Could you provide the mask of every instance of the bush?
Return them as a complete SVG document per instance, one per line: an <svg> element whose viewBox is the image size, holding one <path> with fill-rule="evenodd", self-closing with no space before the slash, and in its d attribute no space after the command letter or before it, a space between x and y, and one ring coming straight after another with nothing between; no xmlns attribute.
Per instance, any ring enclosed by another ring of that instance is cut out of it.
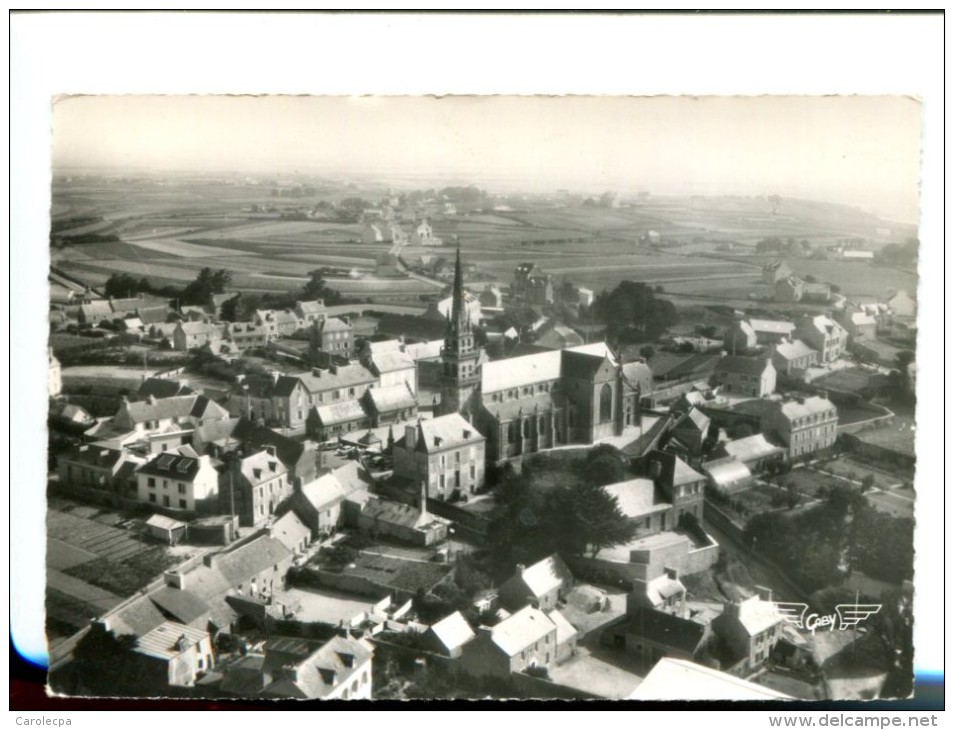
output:
<svg viewBox="0 0 954 730"><path fill-rule="evenodd" d="M544 679L549 679L549 673L546 666L533 665L526 668L524 673L532 677Z"/></svg>

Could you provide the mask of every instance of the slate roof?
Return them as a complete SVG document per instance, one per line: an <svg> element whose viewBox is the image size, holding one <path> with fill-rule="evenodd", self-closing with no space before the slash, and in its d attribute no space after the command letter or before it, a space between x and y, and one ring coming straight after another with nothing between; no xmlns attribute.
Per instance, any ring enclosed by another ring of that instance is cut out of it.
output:
<svg viewBox="0 0 954 730"><path fill-rule="evenodd" d="M211 611L210 605L188 590L181 590L171 586L164 586L148 595L151 601L164 613L170 616L176 621L185 624L190 624L208 615Z"/></svg>
<svg viewBox="0 0 954 730"><path fill-rule="evenodd" d="M773 602L761 600L758 596L753 596L741 602L738 608L738 621L750 636L755 636L783 621L781 614ZM728 611L722 614L724 620L732 618Z"/></svg>
<svg viewBox="0 0 954 730"><path fill-rule="evenodd" d="M167 398L158 398L153 401L147 400L127 403L122 406L132 421L136 423L173 418L182 418L189 417L207 419L228 419L229 413L216 403L203 395L181 395Z"/></svg>
<svg viewBox="0 0 954 730"><path fill-rule="evenodd" d="M647 363L640 362L630 362L624 364L622 368L624 381L633 391L638 384L642 396L651 393L653 389L653 372Z"/></svg>
<svg viewBox="0 0 954 730"><path fill-rule="evenodd" d="M190 647L209 637L206 630L192 628L183 624L167 621L139 638L135 651L142 654L162 659L172 659L183 652L176 646L180 637L184 637Z"/></svg>
<svg viewBox="0 0 954 730"><path fill-rule="evenodd" d="M342 500L347 496L348 492L338 480L333 473L327 473L301 487L301 494L315 510L319 511L328 505Z"/></svg>
<svg viewBox="0 0 954 730"><path fill-rule="evenodd" d="M646 583L646 595L653 605L659 605L669 598L673 596L686 593L685 587L680 580L671 578L668 574L664 573Z"/></svg>
<svg viewBox="0 0 954 730"><path fill-rule="evenodd" d="M657 498L655 486L652 480L644 478L637 478L604 486L604 491L617 499L620 509L627 518L636 519L653 513L670 509L673 505Z"/></svg>
<svg viewBox="0 0 954 730"><path fill-rule="evenodd" d="M686 701L725 700L751 700L794 699L789 696L735 676L689 661L667 657L662 657L627 699L638 700L681 700Z"/></svg>
<svg viewBox="0 0 954 730"><path fill-rule="evenodd" d="M582 345L584 344L583 338L577 332L570 328L562 325L557 325L536 340L536 344L542 347L560 349Z"/></svg>
<svg viewBox="0 0 954 730"><path fill-rule="evenodd" d="M675 425L675 429L690 429L705 433L708 429L711 423L711 418L698 408L690 408Z"/></svg>
<svg viewBox="0 0 954 730"><path fill-rule="evenodd" d="M571 639L578 634L576 628L557 610L553 610L546 614L556 627L556 643L560 645Z"/></svg>
<svg viewBox="0 0 954 730"><path fill-rule="evenodd" d="M194 392L186 385L177 380L165 378L148 378L142 382L136 394L141 398L147 398L150 396L160 399L182 395L190 395Z"/></svg>
<svg viewBox="0 0 954 730"><path fill-rule="evenodd" d="M91 445L89 446L80 446L73 449L65 455L59 457L64 461L98 467L111 469L124 459L125 452L115 449L98 448Z"/></svg>
<svg viewBox="0 0 954 730"><path fill-rule="evenodd" d="M420 509L410 505L390 500L385 500L375 496L370 496L364 503L361 513L363 517L387 524L413 529L421 529L433 523L442 523L446 521L427 513L422 513Z"/></svg>
<svg viewBox="0 0 954 730"><path fill-rule="evenodd" d="M458 413L454 413L427 420L419 420L417 425L418 431L416 447L416 451L431 452L471 444L475 444L485 441L484 437ZM406 434L398 439L395 444L405 448Z"/></svg>
<svg viewBox="0 0 954 730"><path fill-rule="evenodd" d="M458 610L431 626L430 629L448 653L452 652L467 643L475 637L475 633Z"/></svg>
<svg viewBox="0 0 954 730"><path fill-rule="evenodd" d="M726 355L718 361L715 368L715 372L720 373L720 372L740 374L755 376L761 376L767 367L768 360L761 358L754 358L730 355Z"/></svg>
<svg viewBox="0 0 954 730"><path fill-rule="evenodd" d="M726 442L722 447L728 455L743 461L753 460L781 453L785 450L768 442L762 433Z"/></svg>
<svg viewBox="0 0 954 730"><path fill-rule="evenodd" d="M492 627L491 632L492 641L508 656L514 656L557 629L555 624L540 610L528 605L511 616Z"/></svg>
<svg viewBox="0 0 954 730"><path fill-rule="evenodd" d="M126 604L104 617L108 628L116 635L131 635L142 636L160 625L166 620L159 608L154 604L148 596L142 596Z"/></svg>
<svg viewBox="0 0 954 730"><path fill-rule="evenodd" d="M302 540L310 538L311 533L310 529L303 523L293 511L289 511L276 521L270 528L270 534L284 546L287 550L294 550L301 545Z"/></svg>
<svg viewBox="0 0 954 730"><path fill-rule="evenodd" d="M412 357L408 354L400 350L391 350L382 352L372 352L371 361L374 368L379 373L384 373L410 369L415 368L415 363Z"/></svg>
<svg viewBox="0 0 954 730"><path fill-rule="evenodd" d="M213 568L221 573L231 587L243 582L267 569L289 558L292 554L279 540L269 536L264 535L229 551L217 554L214 560Z"/></svg>
<svg viewBox="0 0 954 730"><path fill-rule="evenodd" d="M548 393L534 395L498 402L491 401L483 404L483 408L495 418L499 418L504 421L511 420L521 414L526 416L531 415L538 411L543 414L550 409L563 406Z"/></svg>
<svg viewBox="0 0 954 730"><path fill-rule="evenodd" d="M517 388L539 382L556 380L561 378L562 350L551 351L511 358L486 363L481 370L481 389L484 394L513 388Z"/></svg>
<svg viewBox="0 0 954 730"><path fill-rule="evenodd" d="M295 674L296 680L289 677L276 680L262 690L262 695L305 699L318 699L326 696L339 687L352 681L352 676L373 656L373 647L367 642L361 639L334 637L312 654L301 661ZM269 648L266 644L266 668L268 664Z"/></svg>
<svg viewBox="0 0 954 730"><path fill-rule="evenodd" d="M317 406L312 409L322 426L328 426L357 421L368 417L358 399L352 399L329 405Z"/></svg>
<svg viewBox="0 0 954 730"><path fill-rule="evenodd" d="M446 329L446 321L429 319L414 315L394 314L389 313L381 317L378 323L378 332L394 336L402 336L427 341L435 341L442 337Z"/></svg>
<svg viewBox="0 0 954 730"><path fill-rule="evenodd" d="M417 400L405 382L397 385L380 388L375 388L368 390L366 396L377 413L387 413L393 411L413 408L417 406Z"/></svg>
<svg viewBox="0 0 954 730"><path fill-rule="evenodd" d="M244 479L253 486L270 480L280 475L287 473L287 469L278 458L263 450L245 457L240 461L240 471Z"/></svg>
<svg viewBox="0 0 954 730"><path fill-rule="evenodd" d="M790 419L795 419L827 412L835 409L835 407L829 399L818 396L812 396L803 399L803 402L792 400L784 402L781 406L781 410L784 415Z"/></svg>
<svg viewBox="0 0 954 730"><path fill-rule="evenodd" d="M433 340L429 341L409 344L405 345L405 353L409 355L414 361L432 359L440 357L442 346L443 348L443 340Z"/></svg>
<svg viewBox="0 0 954 730"><path fill-rule="evenodd" d="M140 468L140 474L164 477L186 482L193 481L199 470L201 463L198 458L169 452L160 454Z"/></svg>
<svg viewBox="0 0 954 730"><path fill-rule="evenodd" d="M326 311L325 309L324 302L319 300L313 301L296 301L296 310L300 311L303 315L312 314L318 315Z"/></svg>
<svg viewBox="0 0 954 730"><path fill-rule="evenodd" d="M174 519L161 514L154 514L148 518L145 523L147 526L154 527L161 529L170 530L186 527L186 523Z"/></svg>
<svg viewBox="0 0 954 730"><path fill-rule="evenodd" d="M339 366L334 369L316 369L310 372L295 376L310 393L326 392L327 390L346 388L351 386L374 383L378 378L367 368L363 364L355 363L349 365Z"/></svg>
<svg viewBox="0 0 954 730"><path fill-rule="evenodd" d="M511 580L518 580L523 582L530 590L533 596L538 598L555 589L559 589L571 575L567 567L558 555L552 555L524 569L522 574L518 571Z"/></svg>
<svg viewBox="0 0 954 730"><path fill-rule="evenodd" d="M332 473L347 494L359 489L367 489L373 485L373 481L365 468L357 461L350 461L335 470Z"/></svg>
<svg viewBox="0 0 954 730"><path fill-rule="evenodd" d="M694 654L699 648L705 634L705 627L693 621L675 616L671 614L642 607L637 607L626 625L626 633L649 640L689 654Z"/></svg>
<svg viewBox="0 0 954 730"><path fill-rule="evenodd" d="M774 351L781 357L787 360L791 360L803 357L818 352L799 339L789 342L785 342L777 344Z"/></svg>
<svg viewBox="0 0 954 730"><path fill-rule="evenodd" d="M259 693L265 687L265 677L262 671L265 656L261 654L248 654L228 666L225 670L220 688L224 692L243 698L249 698Z"/></svg>
<svg viewBox="0 0 954 730"><path fill-rule="evenodd" d="M336 317L328 317L318 323L318 330L323 333L352 331L351 325Z"/></svg>

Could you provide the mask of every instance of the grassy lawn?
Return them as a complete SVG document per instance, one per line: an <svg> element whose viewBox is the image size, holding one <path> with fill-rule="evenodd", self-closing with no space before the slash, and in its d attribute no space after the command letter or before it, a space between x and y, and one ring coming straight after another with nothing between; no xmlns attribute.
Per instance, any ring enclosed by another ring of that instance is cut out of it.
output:
<svg viewBox="0 0 954 730"><path fill-rule="evenodd" d="M819 469L833 473L856 481L860 481L869 475L874 477L874 488L885 489L908 480L904 475L891 473L885 470L879 469L852 459L844 458L829 461L818 465Z"/></svg>
<svg viewBox="0 0 954 730"><path fill-rule="evenodd" d="M169 554L165 547L152 547L122 561L118 561L102 558L79 565L64 571L66 574L121 596L128 597L143 587L166 570L179 562L177 558Z"/></svg>
<svg viewBox="0 0 954 730"><path fill-rule="evenodd" d="M844 483L842 481L806 468L799 468L776 478L776 482L784 487L790 484L794 484L799 493L810 498L816 498L821 487L830 488Z"/></svg>

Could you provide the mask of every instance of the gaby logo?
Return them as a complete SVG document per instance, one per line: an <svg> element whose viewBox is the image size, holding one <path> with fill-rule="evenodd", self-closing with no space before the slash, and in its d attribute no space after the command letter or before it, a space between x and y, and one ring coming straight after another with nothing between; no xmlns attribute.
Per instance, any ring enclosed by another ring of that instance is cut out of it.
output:
<svg viewBox="0 0 954 730"><path fill-rule="evenodd" d="M829 632L834 631L836 626L842 631L855 626L881 610L883 604L839 604L835 606L835 612L831 614L808 613L809 606L805 603L789 602L776 602L775 605L784 620L800 629L808 630L814 635L817 630L826 628Z"/></svg>

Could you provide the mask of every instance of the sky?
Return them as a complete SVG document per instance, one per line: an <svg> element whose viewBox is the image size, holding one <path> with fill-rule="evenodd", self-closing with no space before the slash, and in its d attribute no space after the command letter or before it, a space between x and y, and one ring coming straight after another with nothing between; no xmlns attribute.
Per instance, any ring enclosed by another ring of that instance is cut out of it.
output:
<svg viewBox="0 0 954 730"><path fill-rule="evenodd" d="M747 195L773 194L853 205L893 220L917 223L920 158L920 102L901 96L690 97L561 97L507 96L408 97L196 96L76 96L57 99L54 106L53 159L55 170L71 167L173 171L229 171L280 176L291 173L452 178L491 189L618 191L648 190L654 194Z"/></svg>

